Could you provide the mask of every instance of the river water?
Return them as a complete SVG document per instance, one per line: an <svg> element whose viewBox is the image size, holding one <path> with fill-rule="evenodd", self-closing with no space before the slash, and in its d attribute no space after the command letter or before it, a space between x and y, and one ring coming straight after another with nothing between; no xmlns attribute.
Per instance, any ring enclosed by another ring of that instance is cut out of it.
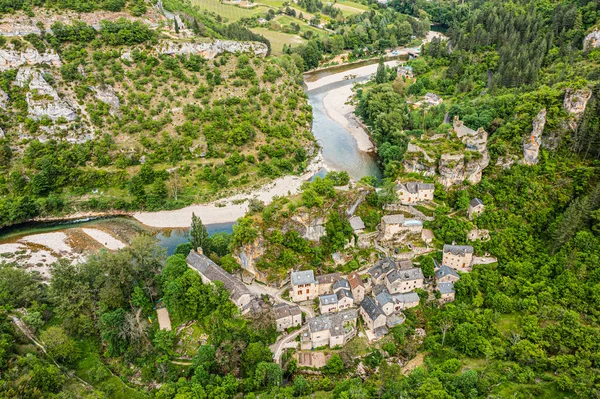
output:
<svg viewBox="0 0 600 399"><path fill-rule="evenodd" d="M318 175L323 177L327 170L347 171L353 179L358 180L363 177L371 175L380 178L381 172L378 166L376 156L359 150L356 141L349 131L345 129L329 117L323 106L323 99L328 92L343 86L365 81L367 77L356 79L346 80L326 85L307 92L310 104L313 109L313 133L321 147L326 168L320 171ZM0 243L15 242L21 238L28 235L66 230L74 228L101 228L109 225L117 225L131 235L140 232L146 232L152 234L158 240L158 244L166 248L169 255L173 253L178 245L188 241L189 229L149 229L131 218L119 216L90 220L83 220L72 222L32 222L0 230ZM306 77L307 80L316 80L334 73L345 72L351 73L352 69L375 63L378 61L366 61L351 66L342 66L316 72ZM224 224L207 225L207 229L210 235L220 232L232 232L233 223L222 223Z"/></svg>

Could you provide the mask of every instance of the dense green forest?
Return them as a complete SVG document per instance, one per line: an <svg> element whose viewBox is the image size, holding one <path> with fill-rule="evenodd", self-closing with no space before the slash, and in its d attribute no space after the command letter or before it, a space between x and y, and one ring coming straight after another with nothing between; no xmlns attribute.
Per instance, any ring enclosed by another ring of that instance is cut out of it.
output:
<svg viewBox="0 0 600 399"><path fill-rule="evenodd" d="M0 143L0 226L40 215L68 211L73 198L81 198L80 209L164 209L213 198L227 189L302 171L309 158L311 110L298 83L301 71L318 66L324 54L385 48L423 34L429 21L447 25L449 40L435 39L410 63L415 77L400 77L382 64L374 79L356 88L356 108L377 147L386 179L365 178L350 187L347 173L330 173L305 184L300 194L264 204L253 200L248 215L239 220L232 233L210 236L196 217L190 240L169 257L149 236L139 236L118 252L101 251L78 265L62 260L53 265L49 282L15 263L0 263L0 398L234 398L433 399L460 398L597 398L600 391L600 48L584 48L583 40L600 22L600 5L595 1L391 0L388 5L353 17L331 19L331 36L313 38L276 59L239 54L221 55L210 61L194 56L154 55L150 50L164 39L156 31L132 22L104 23L98 31L84 24L55 24L43 34L0 42L4 46L55 50L64 60L62 67L43 70L46 82L82 102L90 118L58 123L76 129L84 122L103 134L85 144L54 140L15 140L10 128L17 123L34 138L55 122L27 117L27 93L15 83L17 71L0 72L0 88L10 96L9 111L0 114L0 126L8 135ZM449 123L455 115L471 129L484 128L489 134L487 145L491 161L478 184L463 182L448 190L436 183L435 204L421 210L435 218L424 225L434 232L436 253L414 259L427 277L443 243L472 244L477 255L492 254L498 262L476 266L456 283L456 302L441 305L420 291L421 305L405 311L406 321L375 344L357 337L343 347L331 349L327 365L318 371L301 369L288 351L277 365L269 348L278 337L269 307L242 317L221 284L206 285L184 259L194 246L231 273L241 268L235 257L241 247L260 241L265 249L256 267L271 283L283 279L291 267L345 273L372 265L379 253L373 248L346 247L356 237L344 213L362 195L364 200L356 210L372 233L395 196L395 179L434 180L404 170L408 145L438 135L445 139L436 152L456 150ZM76 10L135 10L148 4L138 1L0 1L0 12L33 12L36 6ZM197 34L222 38L254 38L244 23L226 25L178 0L164 0L164 6L190 17ZM519 161L534 118L545 107L547 114L538 164L526 165ZM119 117L111 116L109 105L95 100L90 87L113 87L124 106ZM585 111L574 118L564 107L567 89L590 91ZM314 242L301 237L297 220L323 220L324 235ZM158 330L156 306L167 306L175 331ZM466 216L470 199L481 198L486 211L469 221ZM473 227L489 230L490 240L469 242L466 237ZM319 1L302 1L299 7L335 14ZM444 99L440 105L416 104L429 92ZM342 254L351 260L336 265L334 254ZM173 105L182 111L176 118L165 110ZM96 189L107 191L106 200L90 194ZM130 49L130 57L121 58L121 49ZM139 151L128 152L135 138ZM166 170L179 165L177 174Z"/></svg>

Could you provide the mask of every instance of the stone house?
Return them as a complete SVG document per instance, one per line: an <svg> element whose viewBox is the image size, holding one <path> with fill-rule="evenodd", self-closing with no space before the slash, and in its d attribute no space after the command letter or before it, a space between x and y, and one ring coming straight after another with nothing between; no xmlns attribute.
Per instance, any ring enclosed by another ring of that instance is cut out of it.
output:
<svg viewBox="0 0 600 399"><path fill-rule="evenodd" d="M348 289L340 289L335 292L336 297L337 295L338 303L338 310L343 310L354 306L354 298L352 292Z"/></svg>
<svg viewBox="0 0 600 399"><path fill-rule="evenodd" d="M374 297L379 307L387 317L399 309L396 309L396 305L394 300L387 290L383 290Z"/></svg>
<svg viewBox="0 0 600 399"><path fill-rule="evenodd" d="M371 297L367 295L361 303L359 311L368 329L374 332L376 330L382 327L386 326L387 317L381 308L377 304L375 300Z"/></svg>
<svg viewBox="0 0 600 399"><path fill-rule="evenodd" d="M434 197L434 184L419 182L407 182L405 183L398 183L396 187L398 197L401 204L408 205L416 204L421 202L428 201L432 201Z"/></svg>
<svg viewBox="0 0 600 399"><path fill-rule="evenodd" d="M290 328L302 325L302 313L300 308L296 305L289 305L284 303L280 303L273 307L274 317L277 331L283 331Z"/></svg>
<svg viewBox="0 0 600 399"><path fill-rule="evenodd" d="M385 258L376 262L374 266L367 271L369 275L373 286L383 284L386 275L390 272L398 269L398 266L394 260L390 258Z"/></svg>
<svg viewBox="0 0 600 399"><path fill-rule="evenodd" d="M387 240L392 239L394 235L403 232L409 232L420 233L423 228L423 224L420 220L412 219L405 219L404 215L400 214L395 215L386 215L382 217L380 228L381 234L383 240Z"/></svg>
<svg viewBox="0 0 600 399"><path fill-rule="evenodd" d="M340 312L322 315L308 320L308 331L301 335L301 350L309 350L324 346L334 347L343 345L356 335L356 324L358 316L356 309L350 309Z"/></svg>
<svg viewBox="0 0 600 399"><path fill-rule="evenodd" d="M321 314L336 312L338 309L338 299L336 294L328 294L324 295L319 295L319 310Z"/></svg>
<svg viewBox="0 0 600 399"><path fill-rule="evenodd" d="M294 302L299 302L312 300L316 298L319 294L316 281L312 270L291 272L291 287L289 293L290 298Z"/></svg>
<svg viewBox="0 0 600 399"><path fill-rule="evenodd" d="M356 272L352 272L348 277L347 281L348 280L352 294L356 303L361 303L364 298L366 292L366 288L364 284L360 275Z"/></svg>
<svg viewBox="0 0 600 399"><path fill-rule="evenodd" d="M442 264L450 267L456 270L466 272L470 271L473 259L474 251L472 246L464 245L449 245L447 244L443 246L443 257Z"/></svg>
<svg viewBox="0 0 600 399"><path fill-rule="evenodd" d="M470 201L468 211L467 210L468 218L471 219L480 214L484 211L484 205L482 201L478 198L475 198Z"/></svg>
<svg viewBox="0 0 600 399"><path fill-rule="evenodd" d="M459 280L460 278L459 274L452 268L446 265L442 265L435 270L435 275L437 283L446 282L451 282L453 283Z"/></svg>
<svg viewBox="0 0 600 399"><path fill-rule="evenodd" d="M437 289L440 293L440 302L442 303L446 303L451 302L455 300L455 296L454 283L450 282L442 282L437 284L436 291Z"/></svg>
<svg viewBox="0 0 600 399"><path fill-rule="evenodd" d="M418 306L420 303L420 298L416 292L408 292L406 293L399 293L392 296L396 302L398 310L402 310L412 308Z"/></svg>
<svg viewBox="0 0 600 399"><path fill-rule="evenodd" d="M424 277L421 268L409 268L411 269L399 270L394 270L387 274L385 278L385 284L388 290L392 294L413 291L422 288Z"/></svg>
<svg viewBox="0 0 600 399"><path fill-rule="evenodd" d="M358 216L352 216L348 220L352 228L356 234L362 233L365 229L365 225L362 219Z"/></svg>
<svg viewBox="0 0 600 399"><path fill-rule="evenodd" d="M212 284L216 281L221 281L226 289L230 294L229 299L243 312L249 308L250 304L254 297L243 283L232 275L223 269L206 256L201 252L191 251L186 259L187 265L198 272L204 284Z"/></svg>
<svg viewBox="0 0 600 399"><path fill-rule="evenodd" d="M340 273L331 273L327 274L321 275L316 276L316 280L318 291L318 295L323 295L332 292L332 287L335 282L341 279Z"/></svg>

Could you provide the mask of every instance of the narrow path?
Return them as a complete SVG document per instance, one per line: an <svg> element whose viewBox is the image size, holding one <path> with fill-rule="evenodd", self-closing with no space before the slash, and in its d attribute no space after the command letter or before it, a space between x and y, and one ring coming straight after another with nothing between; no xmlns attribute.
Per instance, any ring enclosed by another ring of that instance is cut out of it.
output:
<svg viewBox="0 0 600 399"><path fill-rule="evenodd" d="M308 329L308 325L304 325L302 328L280 339L272 345L271 344L270 348L273 353L273 358L276 364L281 364L281 357L285 348L287 344L293 341L298 335L302 333Z"/></svg>

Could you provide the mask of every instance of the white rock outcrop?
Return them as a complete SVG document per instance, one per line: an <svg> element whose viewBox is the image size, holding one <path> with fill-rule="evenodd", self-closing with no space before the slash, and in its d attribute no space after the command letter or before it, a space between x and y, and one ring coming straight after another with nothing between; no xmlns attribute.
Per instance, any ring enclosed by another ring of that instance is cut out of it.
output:
<svg viewBox="0 0 600 399"><path fill-rule="evenodd" d="M29 90L26 94L26 99L28 106L28 113L33 119L38 120L45 116L54 121L61 119L68 121L72 121L76 119L77 115L75 111L67 102L60 98L57 92L44 78L41 73L28 67L19 69L14 83L22 88L28 86Z"/></svg>
<svg viewBox="0 0 600 399"><path fill-rule="evenodd" d="M11 50L0 50L0 71L4 71L10 69L14 69L26 65L49 64L58 67L63 66L59 55L51 51L41 54L35 49L29 48L23 51Z"/></svg>
<svg viewBox="0 0 600 399"><path fill-rule="evenodd" d="M8 104L9 98L8 94L1 89L0 90L0 109L6 110Z"/></svg>
<svg viewBox="0 0 600 399"><path fill-rule="evenodd" d="M595 30L588 34L584 39L583 45L584 51L589 50L591 50L600 47L600 32L597 28Z"/></svg>
<svg viewBox="0 0 600 399"><path fill-rule="evenodd" d="M95 98L104 103L110 106L110 114L115 116L120 114L120 107L121 105L119 97L116 94L114 90L110 86L106 86L102 89L92 86L89 87L94 93Z"/></svg>
<svg viewBox="0 0 600 399"><path fill-rule="evenodd" d="M252 53L259 56L266 56L268 49L265 43L257 42L242 42L227 40L215 40L211 42L192 43L188 42L180 43L169 41L163 43L155 49L160 54L176 55L183 54L196 54L208 59L211 59L225 52L234 53L238 52L245 53Z"/></svg>
<svg viewBox="0 0 600 399"><path fill-rule="evenodd" d="M564 100L563 105L567 112L571 114L580 115L584 113L587 104L592 94L591 90L587 89L582 89L574 90L567 87Z"/></svg>
<svg viewBox="0 0 600 399"><path fill-rule="evenodd" d="M524 155L523 163L529 165L533 165L538 163L539 150L542 140L542 135L546 121L546 110L544 107L533 120L533 129L530 135L525 138L523 144L523 157Z"/></svg>

